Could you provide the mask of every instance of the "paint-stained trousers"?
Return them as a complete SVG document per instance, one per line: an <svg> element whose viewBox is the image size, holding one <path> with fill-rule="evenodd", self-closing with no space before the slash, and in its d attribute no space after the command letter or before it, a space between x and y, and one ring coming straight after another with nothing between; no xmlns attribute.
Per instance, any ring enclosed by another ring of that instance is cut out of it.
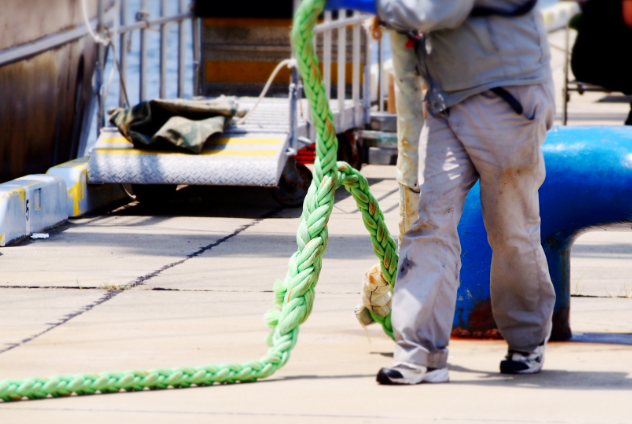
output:
<svg viewBox="0 0 632 424"><path fill-rule="evenodd" d="M448 346L455 310L456 296L459 280L461 250L457 229L468 191L480 179L482 211L489 243L493 250L491 270L491 298L494 318L511 349L530 352L549 337L555 296L540 238L540 223L538 190L546 177L541 145L555 118L553 82L539 85L505 87L524 108L524 114L517 114L505 100L490 91L475 95L439 114L429 112L421 134L419 149L419 218L405 234L401 244L397 279L394 293L392 321L396 337L395 362L405 362L436 368L447 366Z"/></svg>

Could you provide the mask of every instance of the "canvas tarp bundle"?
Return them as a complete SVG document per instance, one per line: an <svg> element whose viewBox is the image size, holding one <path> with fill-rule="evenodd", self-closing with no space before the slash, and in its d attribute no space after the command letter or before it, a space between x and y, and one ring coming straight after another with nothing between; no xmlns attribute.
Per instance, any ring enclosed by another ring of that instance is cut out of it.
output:
<svg viewBox="0 0 632 424"><path fill-rule="evenodd" d="M142 102L128 109L117 108L110 111L110 122L118 128L122 135L139 148L145 148L152 145L163 146L165 141L174 145L188 150L194 153L201 153L204 144L212 135L223 131L225 126L237 112L237 101L231 97L220 97L212 100L167 100L159 99Z"/></svg>

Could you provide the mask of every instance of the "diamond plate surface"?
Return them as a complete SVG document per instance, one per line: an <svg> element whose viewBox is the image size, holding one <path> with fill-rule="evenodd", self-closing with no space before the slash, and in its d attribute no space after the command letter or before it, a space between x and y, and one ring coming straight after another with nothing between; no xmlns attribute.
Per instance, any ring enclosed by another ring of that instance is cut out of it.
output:
<svg viewBox="0 0 632 424"><path fill-rule="evenodd" d="M238 138L242 140L267 140L271 138L281 139L282 143L275 145L263 145L259 144L245 145L228 145L224 148L217 150L218 154L207 154L159 153L153 154L149 151L138 151L128 144L126 149L121 149L121 143L116 143L118 135L110 133L98 142L89 159L88 176L89 183L177 184L206 185L262 186L273 187L277 185L287 158L286 153L288 142L288 134L258 134L258 139L251 136ZM264 148L264 154L271 152L271 156L259 155ZM225 155L221 153L236 153L238 156Z"/></svg>
<svg viewBox="0 0 632 424"><path fill-rule="evenodd" d="M277 157L265 158L224 158L217 160L208 157L198 156L142 155L96 154L90 157L89 183L116 183L216 185L272 186L276 186L284 164Z"/></svg>

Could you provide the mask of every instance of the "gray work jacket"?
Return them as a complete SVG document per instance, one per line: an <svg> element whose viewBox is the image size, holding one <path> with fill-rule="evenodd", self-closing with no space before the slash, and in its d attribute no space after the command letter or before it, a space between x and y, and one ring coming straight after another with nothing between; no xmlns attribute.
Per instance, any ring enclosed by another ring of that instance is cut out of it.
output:
<svg viewBox="0 0 632 424"><path fill-rule="evenodd" d="M497 87L537 84L547 81L551 78L550 61L550 52L547 35L541 14L537 8L522 16L514 17L493 16L483 17L470 17L473 7L487 7L507 11L511 11L524 4L525 0L377 0L377 8L380 19L390 28L405 33L416 31L423 35L417 45L418 70L427 85L427 105L432 111L439 112L475 94Z"/></svg>

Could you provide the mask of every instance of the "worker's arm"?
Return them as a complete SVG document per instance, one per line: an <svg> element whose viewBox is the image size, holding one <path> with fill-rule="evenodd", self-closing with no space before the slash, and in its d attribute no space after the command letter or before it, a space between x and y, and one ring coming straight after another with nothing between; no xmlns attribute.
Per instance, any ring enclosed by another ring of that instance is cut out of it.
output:
<svg viewBox="0 0 632 424"><path fill-rule="evenodd" d="M628 27L632 28L632 0L623 0L622 3L622 13L624 21Z"/></svg>
<svg viewBox="0 0 632 424"><path fill-rule="evenodd" d="M455 28L462 24L471 12L474 5L474 0L329 0L326 7L328 10L341 9L352 9L379 15L380 19L393 29L403 32L417 31L424 32L448 28Z"/></svg>

